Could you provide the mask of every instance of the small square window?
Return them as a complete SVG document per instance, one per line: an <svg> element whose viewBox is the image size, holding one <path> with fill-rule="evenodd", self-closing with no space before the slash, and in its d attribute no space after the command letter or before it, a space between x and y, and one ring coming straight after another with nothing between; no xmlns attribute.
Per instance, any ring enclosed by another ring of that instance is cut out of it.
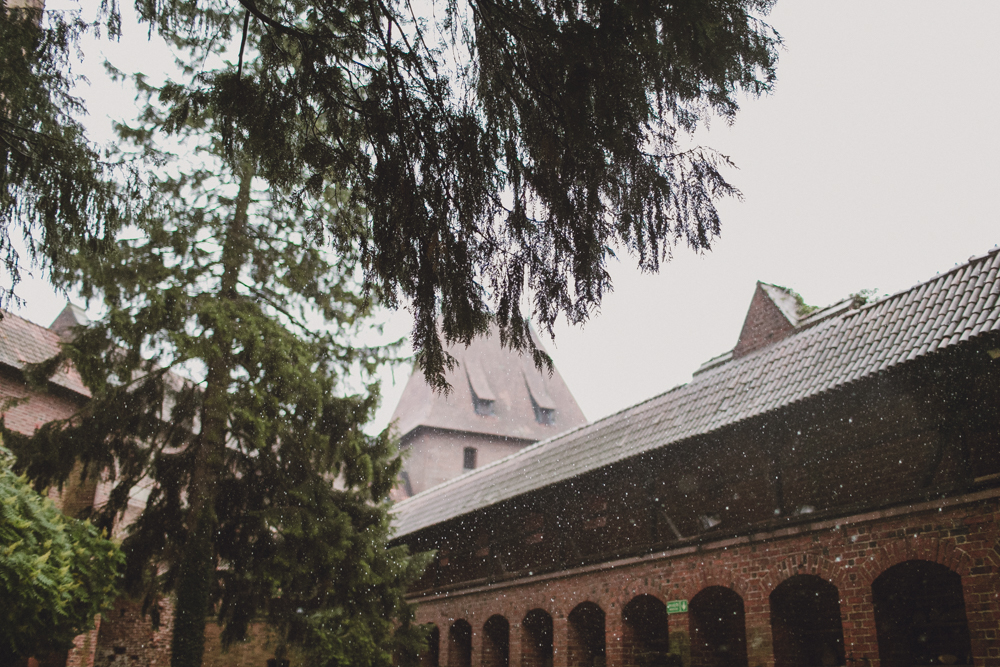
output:
<svg viewBox="0 0 1000 667"><path fill-rule="evenodd" d="M476 468L477 462L477 449L473 447L465 447L463 453L463 468L466 470L472 470Z"/></svg>

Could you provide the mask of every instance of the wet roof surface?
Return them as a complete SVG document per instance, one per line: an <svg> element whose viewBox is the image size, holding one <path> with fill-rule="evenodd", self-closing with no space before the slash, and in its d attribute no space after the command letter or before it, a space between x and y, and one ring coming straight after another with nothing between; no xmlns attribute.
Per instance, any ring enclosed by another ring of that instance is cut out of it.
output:
<svg viewBox="0 0 1000 667"><path fill-rule="evenodd" d="M986 254L909 289L854 310L839 310L834 316L796 332L777 343L734 361L730 360L703 369L693 381L603 419L526 448L502 460L456 478L394 506L395 536L402 536L637 455L776 410L1000 328L1000 247Z"/></svg>
<svg viewBox="0 0 1000 667"><path fill-rule="evenodd" d="M490 336L475 339L468 347L458 344L445 346L447 351L458 361L458 365L444 374L453 391L446 395L437 392L425 382L422 371L415 369L406 386L392 417L399 434L403 436L421 427L482 434L531 441L541 440L586 423L586 419L557 369L550 375L537 369L531 359L501 345L498 330L494 327ZM534 405L554 411L552 424L540 423L536 418ZM491 401L490 415L483 415L476 412L474 398ZM542 346L536 337L536 345Z"/></svg>
<svg viewBox="0 0 1000 667"><path fill-rule="evenodd" d="M4 311L0 326L0 363L22 371L26 365L44 361L53 357L59 353L61 340L58 334L49 329L30 322L11 313ZM83 396L90 397L90 392L83 383L79 374L73 366L66 363L50 378L53 383Z"/></svg>

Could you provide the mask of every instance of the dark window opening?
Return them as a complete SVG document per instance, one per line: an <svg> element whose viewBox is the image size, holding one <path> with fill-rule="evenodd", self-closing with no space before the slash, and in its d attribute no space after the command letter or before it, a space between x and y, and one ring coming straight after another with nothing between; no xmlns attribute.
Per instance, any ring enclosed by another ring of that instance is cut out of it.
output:
<svg viewBox="0 0 1000 667"><path fill-rule="evenodd" d="M960 575L943 565L921 560L914 560L901 563L886 570L871 584L880 661L883 667L908 667L924 665L972 665L971 645Z"/></svg>
<svg viewBox="0 0 1000 667"><path fill-rule="evenodd" d="M535 400L534 396L530 396L536 422L543 425L555 425L555 408L541 407Z"/></svg>
<svg viewBox="0 0 1000 667"><path fill-rule="evenodd" d="M400 472L399 478L403 488L408 497L414 495L410 478L408 472L404 470Z"/></svg>
<svg viewBox="0 0 1000 667"><path fill-rule="evenodd" d="M605 667L605 613L599 606L592 602L584 602L577 606L568 616L569 625L568 664L580 667Z"/></svg>
<svg viewBox="0 0 1000 667"><path fill-rule="evenodd" d="M448 667L471 667L472 663L472 629L470 624L464 620L457 620L451 627L449 633L449 646Z"/></svg>
<svg viewBox="0 0 1000 667"><path fill-rule="evenodd" d="M740 595L729 588L718 586L711 586L701 591L690 600L689 616L691 643L691 664L695 667L747 667L748 663L746 640L745 617L744 603Z"/></svg>
<svg viewBox="0 0 1000 667"><path fill-rule="evenodd" d="M440 631L436 625L431 628L427 638L427 646L425 650L419 654L419 663L420 667L439 667L439 659Z"/></svg>
<svg viewBox="0 0 1000 667"><path fill-rule="evenodd" d="M535 609L527 613L522 623L523 633L521 667L552 667L554 654L553 649L553 619L545 610Z"/></svg>
<svg viewBox="0 0 1000 667"><path fill-rule="evenodd" d="M660 667L671 664L666 606L662 601L650 595L639 595L626 605L622 615L624 623L623 632L623 664L627 667Z"/></svg>
<svg viewBox="0 0 1000 667"><path fill-rule="evenodd" d="M484 626L483 660L482 661L483 667L509 667L509 644L510 637L509 622L502 616L496 615L489 618Z"/></svg>
<svg viewBox="0 0 1000 667"><path fill-rule="evenodd" d="M481 399L473 395L473 401L475 413L481 416L495 416L495 400Z"/></svg>
<svg viewBox="0 0 1000 667"><path fill-rule="evenodd" d="M473 447L465 447L463 451L463 468L466 470L474 470L477 466L477 449Z"/></svg>
<svg viewBox="0 0 1000 667"><path fill-rule="evenodd" d="M832 667L845 665L845 652L838 590L836 586L815 575L795 575L782 583L770 594L772 631L775 663L775 667Z"/></svg>
<svg viewBox="0 0 1000 667"><path fill-rule="evenodd" d="M553 409L536 407L534 411L536 422L543 425L553 425L555 422L555 410Z"/></svg>

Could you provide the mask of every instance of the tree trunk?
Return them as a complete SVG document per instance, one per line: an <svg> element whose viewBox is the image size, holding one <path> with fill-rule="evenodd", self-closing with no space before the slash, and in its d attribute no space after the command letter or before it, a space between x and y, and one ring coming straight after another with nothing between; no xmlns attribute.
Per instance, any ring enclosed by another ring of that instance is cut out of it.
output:
<svg viewBox="0 0 1000 667"><path fill-rule="evenodd" d="M195 463L188 492L189 512L187 525L188 539L178 572L171 661L171 667L201 667L204 650L204 630L210 611L210 602L215 570L215 554L214 535L217 522L215 507L217 484L225 464L225 451L229 411L228 395L233 367L232 354L234 339L231 329L237 323L230 321L218 321L213 324L211 352L205 360L207 372L202 411L201 432L196 441ZM235 303L240 297L236 288L240 272L246 262L248 249L248 214L254 169L244 166L233 216L225 232L221 262L223 270L218 297L220 301Z"/></svg>

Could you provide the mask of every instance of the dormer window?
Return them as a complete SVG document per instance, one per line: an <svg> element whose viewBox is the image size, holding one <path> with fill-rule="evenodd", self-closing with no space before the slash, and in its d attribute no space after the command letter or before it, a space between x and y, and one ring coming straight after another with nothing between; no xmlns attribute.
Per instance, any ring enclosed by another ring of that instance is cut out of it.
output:
<svg viewBox="0 0 1000 667"><path fill-rule="evenodd" d="M476 360L472 360L465 365L475 414L482 416L495 416L495 395L487 379L487 375Z"/></svg>
<svg viewBox="0 0 1000 667"><path fill-rule="evenodd" d="M555 422L555 410L551 408L545 408L533 403L534 413L536 422L543 425L553 425Z"/></svg>
<svg viewBox="0 0 1000 667"><path fill-rule="evenodd" d="M537 370L538 369L524 369L524 377L534 414L536 423L543 425L555 425L555 403L547 391L543 377Z"/></svg>
<svg viewBox="0 0 1000 667"><path fill-rule="evenodd" d="M473 394L473 403L475 414L482 416L495 416L495 400L483 399Z"/></svg>

